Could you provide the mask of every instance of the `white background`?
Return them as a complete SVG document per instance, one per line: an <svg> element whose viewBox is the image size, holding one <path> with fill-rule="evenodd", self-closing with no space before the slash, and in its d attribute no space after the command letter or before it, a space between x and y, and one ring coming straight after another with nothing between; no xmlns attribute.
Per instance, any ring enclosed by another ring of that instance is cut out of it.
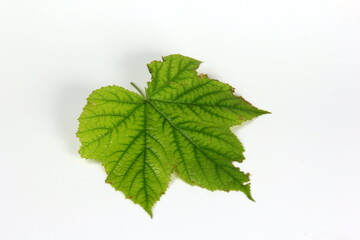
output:
<svg viewBox="0 0 360 240"><path fill-rule="evenodd" d="M360 107L360 0L256 0L252 1L236 0L136 0L0 0L0 238L5 240L20 239L182 239L307 240L360 240ZM146 63L172 53L180 53L203 61L200 71L234 86L236 91L256 106L272 112L234 130L245 146L247 159L240 167L252 173L252 190L256 203L250 201L240 192L212 192L196 187L189 186L179 180L172 181L167 192L155 206L153 220L140 208L104 182L106 175L99 163L80 158L77 152L80 143L75 136L78 117L90 92L100 87L115 84L131 89L131 81L144 88L150 78Z"/></svg>

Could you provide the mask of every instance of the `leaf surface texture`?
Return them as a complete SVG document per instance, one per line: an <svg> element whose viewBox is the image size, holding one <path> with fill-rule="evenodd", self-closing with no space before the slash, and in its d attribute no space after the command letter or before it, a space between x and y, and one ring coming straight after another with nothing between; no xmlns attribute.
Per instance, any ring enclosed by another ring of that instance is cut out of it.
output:
<svg viewBox="0 0 360 240"><path fill-rule="evenodd" d="M106 181L112 185L115 189L123 192L127 198L140 205L152 216L152 207L166 191L173 171L185 182L211 190L221 190L228 191L233 190L242 191L248 198L252 199L250 191L249 175L244 173L234 166L232 162L242 162L244 158L242 145L235 135L230 131L230 127L269 112L256 108L242 98L233 94L233 89L230 85L211 79L206 75L196 73L201 62L197 60L177 54L164 57L162 61L154 61L147 65L152 76L146 91L146 97L117 86L110 86L101 88L92 92L88 99L79 120L79 128L77 134L81 142L80 153L82 157L89 159L96 159L102 163L108 175Z"/></svg>

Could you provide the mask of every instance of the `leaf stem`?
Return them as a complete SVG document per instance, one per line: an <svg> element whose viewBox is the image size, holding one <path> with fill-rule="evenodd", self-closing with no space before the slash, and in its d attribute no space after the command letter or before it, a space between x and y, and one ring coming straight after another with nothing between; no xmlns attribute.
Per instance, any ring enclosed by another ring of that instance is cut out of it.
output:
<svg viewBox="0 0 360 240"><path fill-rule="evenodd" d="M140 94L145 100L146 98L146 97L144 93L143 93L139 87L132 82L131 83L131 84Z"/></svg>

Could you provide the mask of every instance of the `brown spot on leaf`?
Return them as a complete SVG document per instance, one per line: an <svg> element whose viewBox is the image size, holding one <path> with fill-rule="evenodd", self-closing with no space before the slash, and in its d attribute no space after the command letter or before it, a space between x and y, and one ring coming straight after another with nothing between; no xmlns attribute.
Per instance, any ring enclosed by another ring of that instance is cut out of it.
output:
<svg viewBox="0 0 360 240"><path fill-rule="evenodd" d="M206 74L200 73L199 76L201 78L208 78L208 75Z"/></svg>

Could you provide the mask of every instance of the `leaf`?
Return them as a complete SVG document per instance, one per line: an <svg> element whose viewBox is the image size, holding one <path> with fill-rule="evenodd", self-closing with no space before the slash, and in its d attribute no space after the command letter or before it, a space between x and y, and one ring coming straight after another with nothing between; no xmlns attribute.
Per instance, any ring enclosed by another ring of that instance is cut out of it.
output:
<svg viewBox="0 0 360 240"><path fill-rule="evenodd" d="M153 78L146 90L146 96L134 85L142 96L118 86L110 86L101 88L92 92L87 101L79 120L80 124L77 134L82 144L79 151L83 158L99 160L103 165L108 175L106 182L110 183L115 189L121 191L135 203L141 205L148 214L152 217L152 208L166 190L172 173L176 173L185 182L211 190L221 190L228 191L233 190L242 191L251 200L249 174L242 173L232 162L242 162L244 158L242 145L235 135L230 131L230 127L264 114L269 113L253 106L241 97L234 95L232 87L219 81L213 80L202 74L198 75L196 71L201 62L191 58L180 55L171 55L163 58L163 61L154 61L147 65Z"/></svg>

